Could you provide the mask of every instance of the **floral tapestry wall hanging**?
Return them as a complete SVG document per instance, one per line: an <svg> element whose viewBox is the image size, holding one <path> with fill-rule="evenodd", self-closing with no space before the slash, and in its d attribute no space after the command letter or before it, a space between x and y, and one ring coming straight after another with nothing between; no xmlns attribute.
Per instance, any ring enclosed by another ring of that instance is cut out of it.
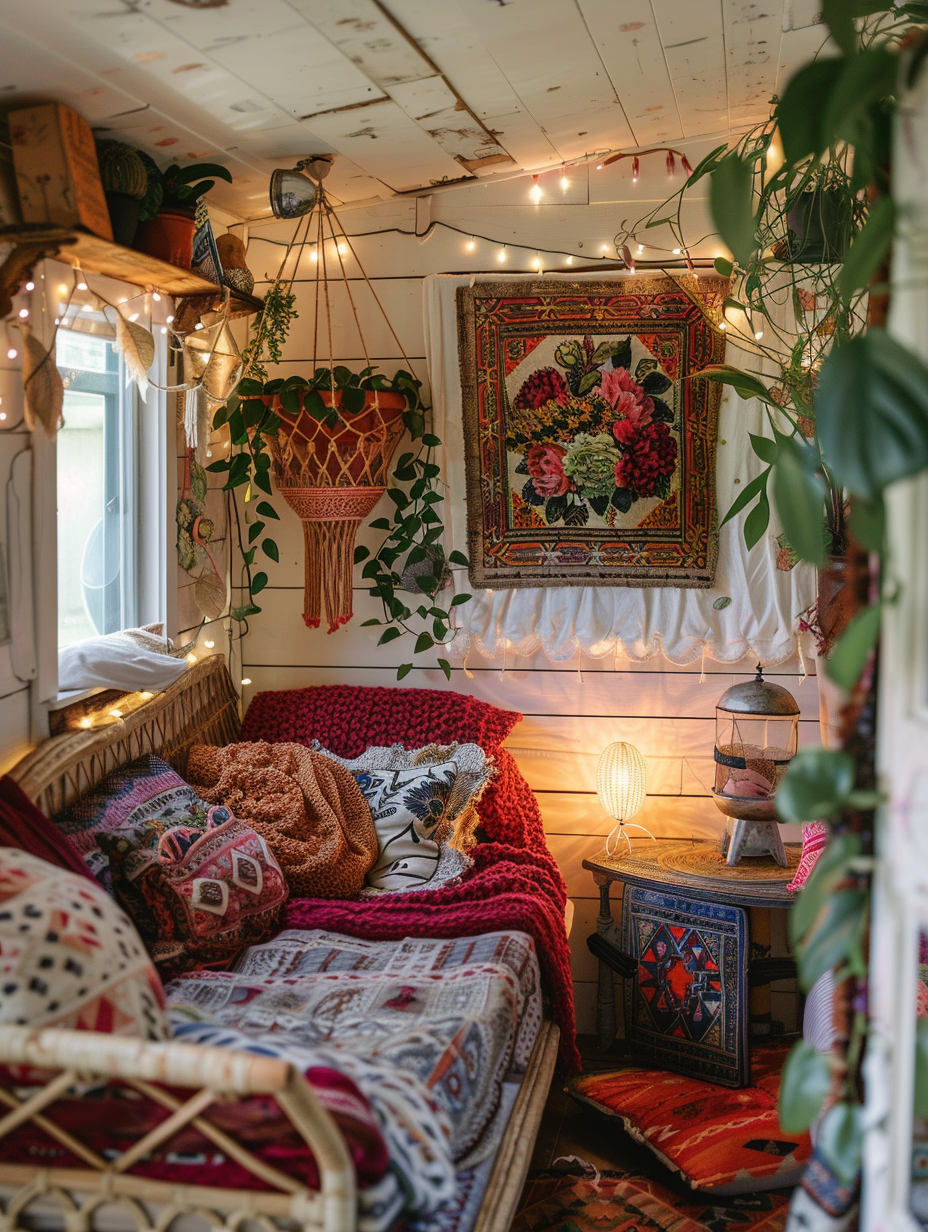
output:
<svg viewBox="0 0 928 1232"><path fill-rule="evenodd" d="M717 545L715 482L716 425L720 390L716 383L692 378L703 368L723 361L725 339L713 322L721 319L727 280L689 276L680 279L636 277L610 283L484 283L458 290L459 350L463 395L471 583L478 587L505 588L550 585L591 585L709 587L713 582Z"/></svg>

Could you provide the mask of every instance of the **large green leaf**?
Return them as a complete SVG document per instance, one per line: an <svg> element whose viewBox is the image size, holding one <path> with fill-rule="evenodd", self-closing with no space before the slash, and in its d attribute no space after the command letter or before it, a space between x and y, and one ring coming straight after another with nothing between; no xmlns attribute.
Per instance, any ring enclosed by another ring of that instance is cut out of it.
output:
<svg viewBox="0 0 928 1232"><path fill-rule="evenodd" d="M729 365L719 365L704 368L693 374L693 378L703 378L730 386L745 400L756 397L760 398L769 403L771 399L767 388L760 379L748 373Z"/></svg>
<svg viewBox="0 0 928 1232"><path fill-rule="evenodd" d="M719 234L740 264L745 267L750 263L754 251L757 222L753 208L753 179L751 167L734 152L724 157L711 174L710 183L710 202L712 216Z"/></svg>
<svg viewBox="0 0 928 1232"><path fill-rule="evenodd" d="M893 238L895 219L895 206L891 197L885 196L880 198L871 206L865 224L856 236L846 254L843 266L837 278L837 288L844 301L848 300L858 290L866 286L876 274L887 255Z"/></svg>
<svg viewBox="0 0 928 1232"><path fill-rule="evenodd" d="M838 1178L847 1184L852 1184L860 1172L863 1144L863 1109L861 1105L842 1102L834 1105L825 1115L818 1129L817 1149L831 1166Z"/></svg>
<svg viewBox="0 0 928 1232"><path fill-rule="evenodd" d="M928 1018L919 1018L916 1025L915 1088L915 1114L921 1117L928 1117Z"/></svg>
<svg viewBox="0 0 928 1232"><path fill-rule="evenodd" d="M802 68L791 78L776 108L776 115L787 164L796 165L809 155L820 155L830 143L823 126L823 117L825 104L846 65L844 58L817 58Z"/></svg>
<svg viewBox="0 0 928 1232"><path fill-rule="evenodd" d="M831 1069L825 1057L805 1041L799 1040L792 1048L783 1067L781 1075L778 1102L778 1116L781 1129L787 1134L797 1134L806 1131L819 1112L831 1085Z"/></svg>
<svg viewBox="0 0 928 1232"><path fill-rule="evenodd" d="M876 643L879 632L883 605L876 603L862 610L855 615L839 638L830 657L826 662L826 674L845 690L851 690L860 678L870 652Z"/></svg>
<svg viewBox="0 0 928 1232"><path fill-rule="evenodd" d="M822 16L830 31L833 39L845 56L854 56L858 49L858 38L851 5L845 0L822 0Z"/></svg>
<svg viewBox="0 0 928 1232"><path fill-rule="evenodd" d="M899 68L898 56L890 52L884 43L862 50L858 55L842 61L842 68L827 97L819 102L822 112L822 130L829 142L841 139L856 142L860 136L863 113L894 92Z"/></svg>
<svg viewBox="0 0 928 1232"><path fill-rule="evenodd" d="M822 567L826 555L823 523L826 486L818 471L819 460L817 454L810 446L799 443L795 438L781 436L773 473L773 493L776 506L787 539L799 557L818 567Z"/></svg>
<svg viewBox="0 0 928 1232"><path fill-rule="evenodd" d="M823 364L816 396L816 427L823 454L835 478L853 493L872 500L891 483L921 470L928 465L928 368L918 356L880 329L872 329L835 346Z"/></svg>
<svg viewBox="0 0 928 1232"><path fill-rule="evenodd" d="M777 814L781 821L800 823L813 821L835 815L853 789L855 768L853 758L844 752L811 746L799 750L791 762L777 792L776 799Z"/></svg>
<svg viewBox="0 0 928 1232"><path fill-rule="evenodd" d="M797 959L799 984L807 993L824 973L848 964L858 975L865 972L862 943L866 931L869 899L866 890L849 888L836 892L827 899L819 916L798 950Z"/></svg>

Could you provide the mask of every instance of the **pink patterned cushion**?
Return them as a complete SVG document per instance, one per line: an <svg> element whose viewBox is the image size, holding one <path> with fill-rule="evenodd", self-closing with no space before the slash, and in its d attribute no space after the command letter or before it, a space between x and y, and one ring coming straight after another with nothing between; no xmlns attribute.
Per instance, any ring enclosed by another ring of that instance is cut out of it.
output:
<svg viewBox="0 0 928 1232"><path fill-rule="evenodd" d="M822 852L827 844L829 833L826 823L818 821L803 824L802 831L802 854L794 878L787 886L788 890L798 892L811 874Z"/></svg>

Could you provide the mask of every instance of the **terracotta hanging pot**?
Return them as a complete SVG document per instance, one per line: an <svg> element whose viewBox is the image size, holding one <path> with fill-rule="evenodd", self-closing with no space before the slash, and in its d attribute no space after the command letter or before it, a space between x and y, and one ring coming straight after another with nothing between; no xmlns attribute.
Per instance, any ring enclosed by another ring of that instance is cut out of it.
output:
<svg viewBox="0 0 928 1232"><path fill-rule="evenodd" d="M134 248L139 251L158 258L183 269L191 269L193 254L193 242L196 223L194 212L185 210L168 210L160 212L152 219L139 223L135 238Z"/></svg>
<svg viewBox="0 0 928 1232"><path fill-rule="evenodd" d="M849 564L846 556L829 555L818 572L818 619L824 646L830 650L847 626L856 609L856 602L853 590L848 584Z"/></svg>
<svg viewBox="0 0 928 1232"><path fill-rule="evenodd" d="M331 427L301 409L297 417L287 413L275 399L274 406L282 421L274 445L277 479L283 497L304 523L304 621L308 627L318 628L324 605L330 634L352 618L352 577L355 541L361 521L368 516L386 489L386 479L393 454L404 430L402 415L407 405L404 394L366 390L365 407L356 413L345 412ZM325 406L339 408L341 392L319 391Z"/></svg>

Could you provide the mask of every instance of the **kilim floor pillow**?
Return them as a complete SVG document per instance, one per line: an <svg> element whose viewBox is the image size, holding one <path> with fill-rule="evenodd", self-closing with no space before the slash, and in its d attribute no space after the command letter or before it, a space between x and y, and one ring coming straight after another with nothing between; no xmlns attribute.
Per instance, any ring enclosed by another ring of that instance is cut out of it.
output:
<svg viewBox="0 0 928 1232"><path fill-rule="evenodd" d="M789 1047L785 1043L760 1046L751 1052L752 1086L731 1090L700 1080L664 1071L631 1067L616 1071L584 1075L571 1081L569 1091L579 1102L617 1120L632 1137L643 1144L693 1188L727 1196L796 1186L812 1151L808 1134L786 1135L779 1126L777 1108L780 1074Z"/></svg>

